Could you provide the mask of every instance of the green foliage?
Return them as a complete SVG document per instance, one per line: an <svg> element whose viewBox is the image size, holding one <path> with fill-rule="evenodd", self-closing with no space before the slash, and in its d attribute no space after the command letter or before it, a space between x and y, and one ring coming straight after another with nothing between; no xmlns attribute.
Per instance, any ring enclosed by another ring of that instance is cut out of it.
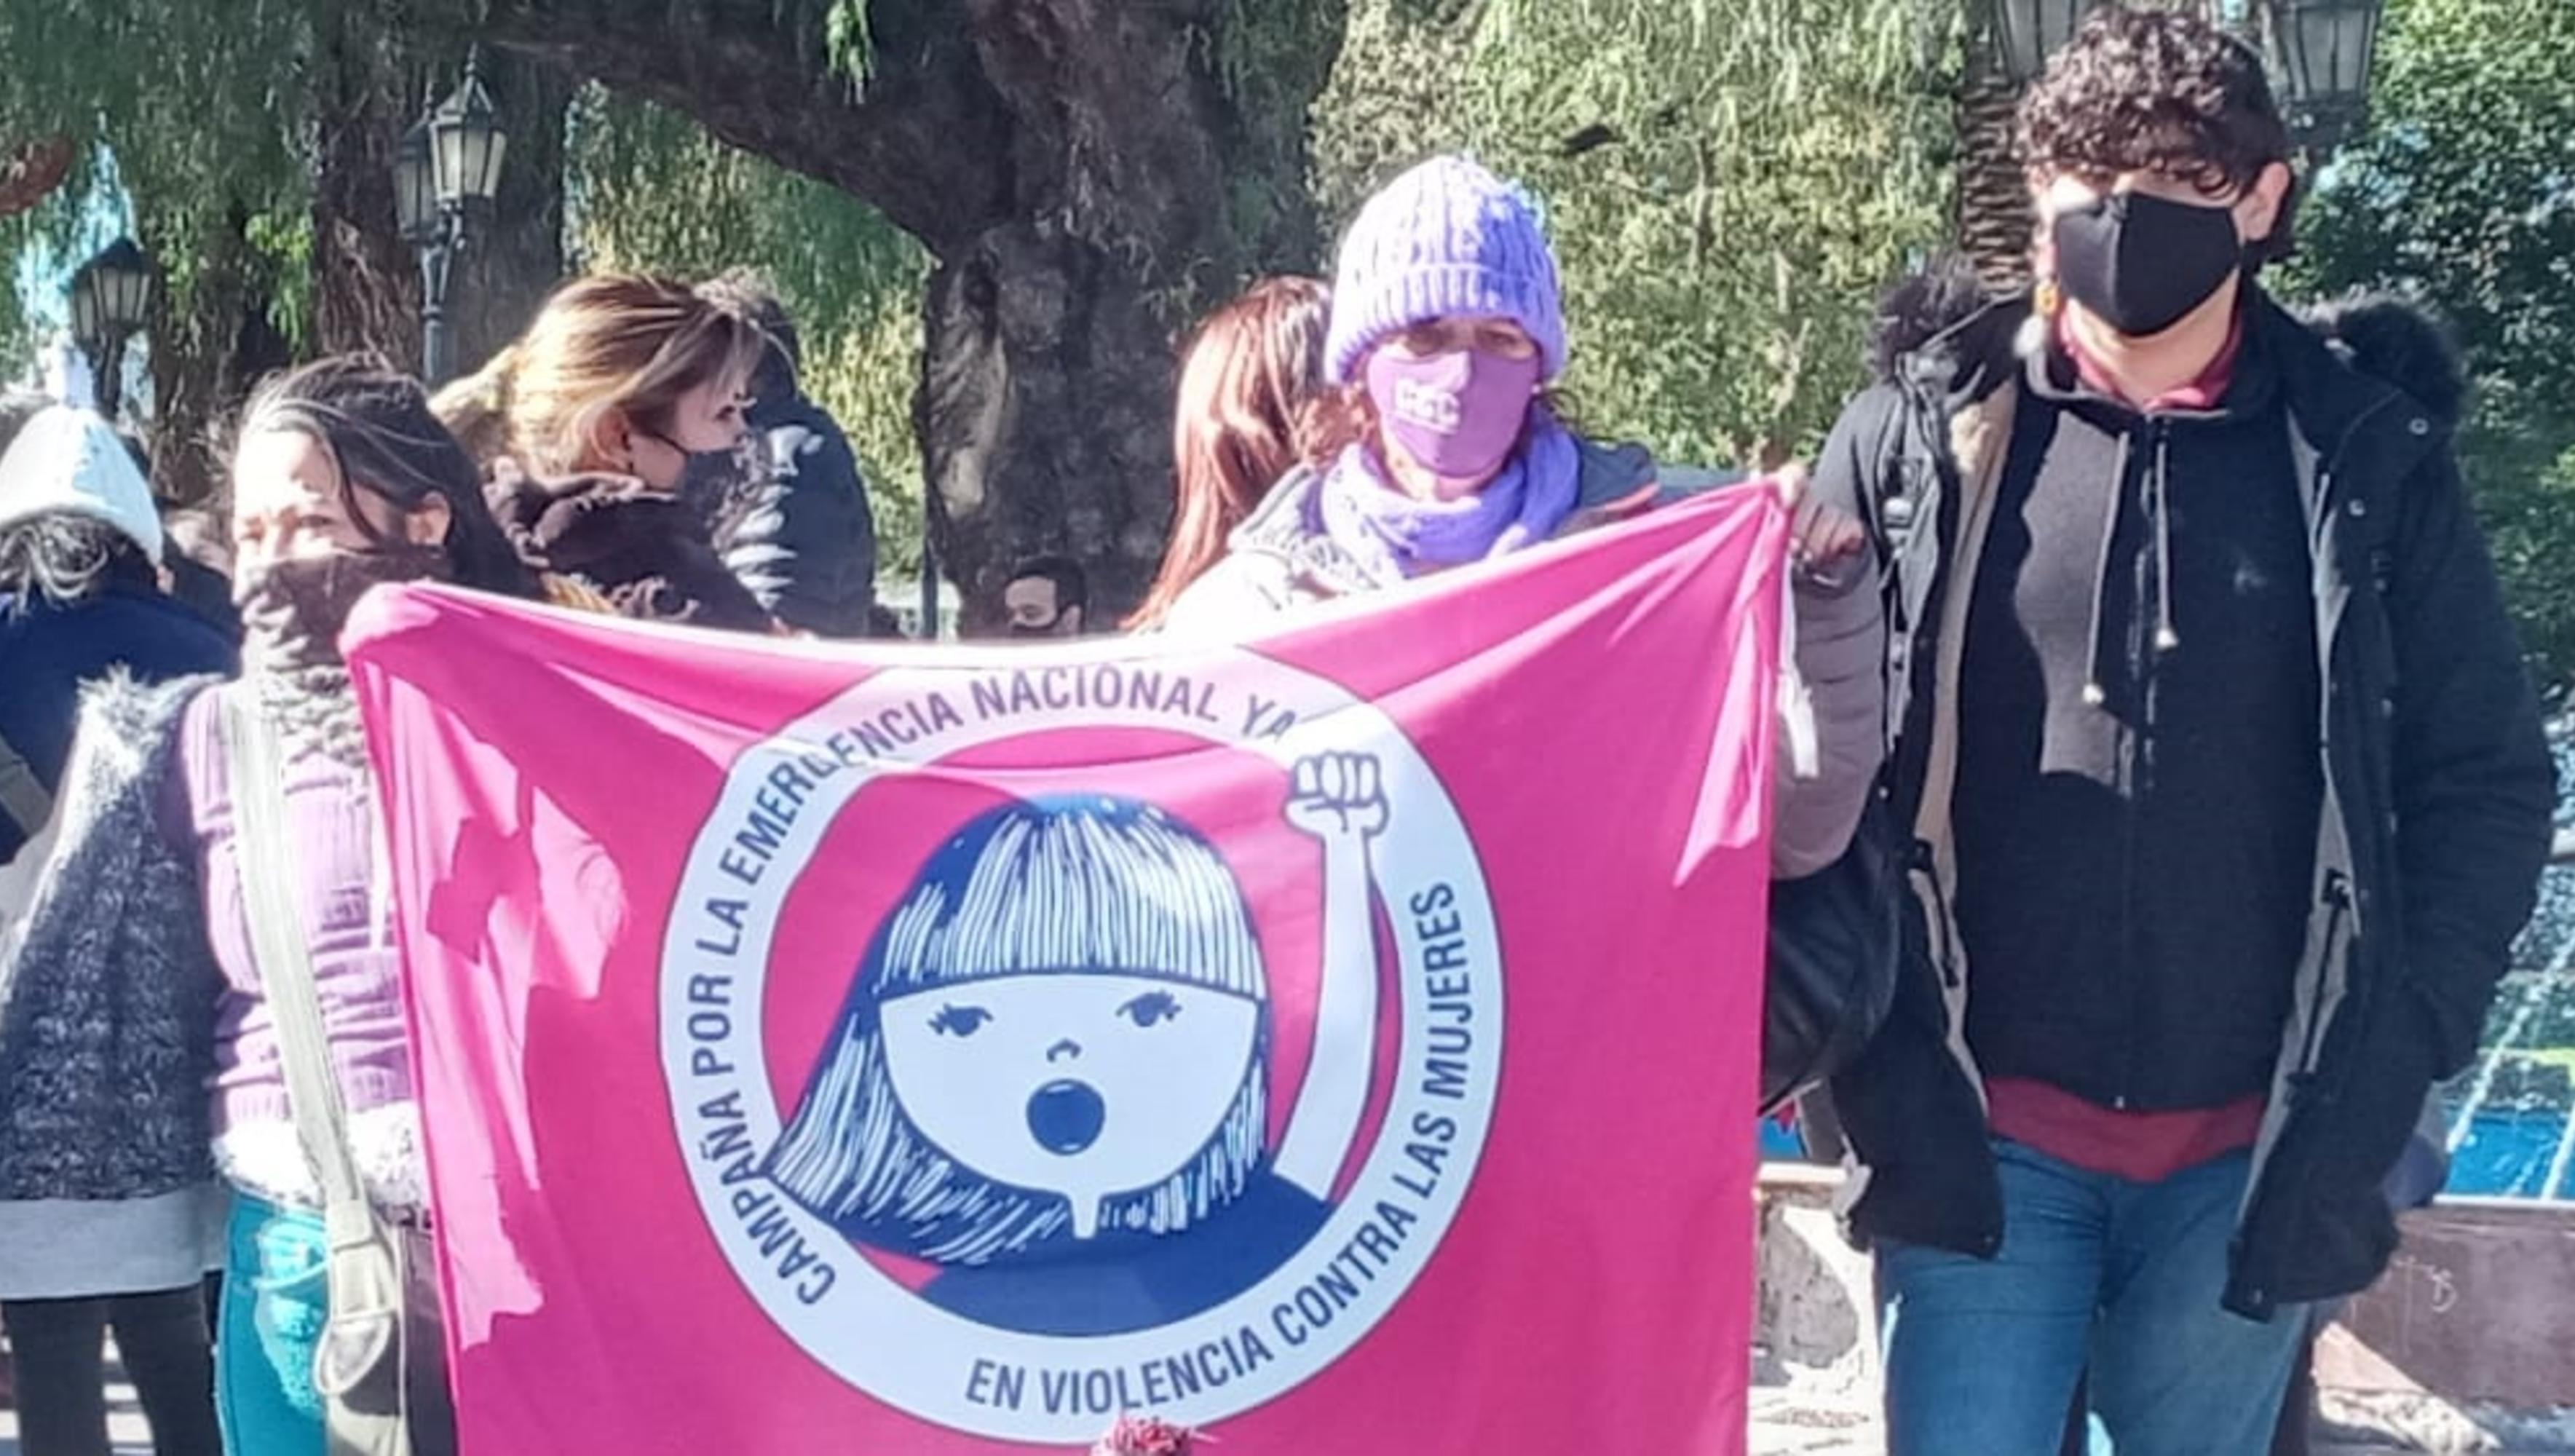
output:
<svg viewBox="0 0 2575 1456"><path fill-rule="evenodd" d="M1942 235L1949 180L1942 160L1948 116L1932 57L1946 46L1952 7L1924 0L1493 0L1454 12L1393 0L1359 0L1317 128L1317 188L1327 212L1343 217L1375 182L1437 148L1464 147L1541 197L1562 266L1573 347L1570 386L1586 429L1643 440L1676 461L1741 461L1812 446L1858 379L1876 293Z"/></svg>
<svg viewBox="0 0 2575 1456"><path fill-rule="evenodd" d="M304 4L246 0L0 0L0 138L58 134L111 151L122 182L137 200L140 238L163 265L172 306L185 308L209 242L235 215L297 217L305 210L310 185L301 76L310 59L309 12ZM68 250L82 221L79 210L54 205L0 232L0 261L14 265L19 250L37 239ZM77 173L57 198L81 196L85 178Z"/></svg>
<svg viewBox="0 0 2575 1456"><path fill-rule="evenodd" d="M309 212L299 210L292 213L273 212L250 218L245 234L252 251L264 264L259 276L268 284L272 320L298 356L311 350L313 309L312 288L313 223Z"/></svg>
<svg viewBox="0 0 2575 1456"><path fill-rule="evenodd" d="M2318 293L2357 288L2394 290L2433 304L2457 327L2479 395L2461 442L2462 458L2542 684L2562 703L2575 681L2575 589L2569 589L2566 562L2575 559L2575 8L2560 0L2389 0L2369 130L2336 157L2303 223L2305 253L2295 277Z"/></svg>
<svg viewBox="0 0 2575 1456"><path fill-rule="evenodd" d="M826 38L827 52L836 71L863 84L872 72L875 59L875 41L868 14L868 0L833 0L826 18Z"/></svg>
<svg viewBox="0 0 2575 1456"><path fill-rule="evenodd" d="M879 525L880 574L890 579L918 573L923 471L911 413L922 366L920 298L928 260L918 245L854 197L720 143L684 116L591 88L576 102L570 139L570 227L584 265L596 269L635 269L697 279L746 268L775 286L800 331L807 391L841 420L866 471Z"/></svg>
<svg viewBox="0 0 2575 1456"><path fill-rule="evenodd" d="M1315 267L1318 242L1311 234L1311 210L1302 188L1308 137L1308 101L1324 87L1339 56L1350 0L1224 0L1215 26L1214 65L1220 83L1238 115L1241 137L1233 152L1237 167L1227 201L1234 235L1245 242L1254 272L1296 271ZM1217 297L1196 299L1202 309L1224 302Z"/></svg>

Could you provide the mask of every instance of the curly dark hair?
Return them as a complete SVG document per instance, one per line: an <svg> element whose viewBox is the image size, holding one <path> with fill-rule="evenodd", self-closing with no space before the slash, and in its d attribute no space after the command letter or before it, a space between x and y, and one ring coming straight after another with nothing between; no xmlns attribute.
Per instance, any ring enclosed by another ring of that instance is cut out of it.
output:
<svg viewBox="0 0 2575 1456"><path fill-rule="evenodd" d="M2210 192L2246 189L2272 164L2291 162L2291 139L2254 47L2196 12L2113 5L2094 11L2020 102L2019 137L2023 161L2036 174L2098 175L2150 171L2188 182ZM2297 190L2294 180L2270 236L2252 250L2258 261L2283 259L2291 249Z"/></svg>

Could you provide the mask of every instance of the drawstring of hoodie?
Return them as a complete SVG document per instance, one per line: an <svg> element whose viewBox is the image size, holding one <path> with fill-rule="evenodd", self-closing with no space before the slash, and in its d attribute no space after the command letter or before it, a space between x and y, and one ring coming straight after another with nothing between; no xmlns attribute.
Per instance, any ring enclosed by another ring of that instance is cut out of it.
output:
<svg viewBox="0 0 2575 1456"><path fill-rule="evenodd" d="M2100 708L2108 701L2102 677L2113 556L2131 458L2132 432L2119 431L2112 481L2114 487L2107 495L2096 561L2082 698L2088 707ZM2173 571L2169 501L2169 442L2167 432L2157 430L2150 470L2139 494L2154 553L2157 622L2151 648L2156 658L2179 647L2173 607Z"/></svg>
<svg viewBox="0 0 2575 1456"><path fill-rule="evenodd" d="M2107 495L2095 566L2095 578L2087 639L2087 656L2081 697L2088 707L2100 708L2107 702L2101 679L2104 633L2111 562L2125 491L2130 452L2130 437L2127 431L2119 432L2111 488Z"/></svg>
<svg viewBox="0 0 2575 1456"><path fill-rule="evenodd" d="M2171 515L2169 504L2169 430L2157 429L2153 473L2148 484L2147 504L2155 536L2158 623L2152 647L2158 656L2179 648L2173 608L2173 566L2170 531Z"/></svg>

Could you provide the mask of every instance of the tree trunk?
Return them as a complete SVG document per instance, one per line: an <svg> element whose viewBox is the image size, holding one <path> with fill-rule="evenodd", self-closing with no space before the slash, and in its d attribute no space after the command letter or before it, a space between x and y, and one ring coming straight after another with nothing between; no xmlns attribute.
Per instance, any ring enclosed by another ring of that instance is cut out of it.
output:
<svg viewBox="0 0 2575 1456"><path fill-rule="evenodd" d="M1267 0L1304 20L1319 43L1239 83L1258 91L1249 115L1219 78L1225 7L1216 0L928 0L873 5L875 66L862 87L831 71L823 35L826 4L704 0L685 8L494 0L487 33L581 75L687 112L724 140L855 193L922 240L936 258L925 305L927 359L915 413L929 479L933 544L964 597L970 631L998 624L1000 590L1014 562L1037 551L1067 552L1093 569L1095 621L1114 620L1139 598L1158 564L1170 511L1173 342L1202 309L1261 265L1309 262L1315 231L1303 184L1303 112L1322 82L1339 29L1342 0Z"/></svg>
<svg viewBox="0 0 2575 1456"><path fill-rule="evenodd" d="M1090 568L1093 623L1115 621L1139 601L1159 566L1172 508L1171 421L1175 338L1262 261L1310 257L1314 225L1302 184L1303 146L1279 147L1273 117L1244 116L1210 70L1206 33L1165 11L1112 0L968 0L978 52L1007 112L1017 154L1011 216L962 246L933 244L938 263L929 286L927 365L918 416L929 474L930 523L939 558L962 592L969 630L998 627L1002 588L1018 562L1037 552L1062 552ZM1296 137L1329 63L1327 51L1287 106ZM1249 194L1276 208L1260 220L1238 219L1229 201Z"/></svg>
<svg viewBox="0 0 2575 1456"><path fill-rule="evenodd" d="M2027 184L2017 153L2017 89L1991 54L1991 43L1970 39L1968 69L1956 99L1958 139L1958 233L1961 248L1990 292L2007 293L2028 286L2032 221Z"/></svg>
<svg viewBox="0 0 2575 1456"><path fill-rule="evenodd" d="M372 5L314 6L315 44L312 83L318 150L313 203L313 345L322 354L372 350L408 367L420 358L419 287L413 253L397 232L393 166L404 130L412 122L407 74Z"/></svg>
<svg viewBox="0 0 2575 1456"><path fill-rule="evenodd" d="M942 569L960 588L970 632L999 627L1002 588L1017 563L1042 552L1063 553L1084 564L1092 580L1091 622L1116 621L1140 599L1159 563L1171 508L1171 329L1155 314L1134 280L1093 247L1016 222L993 230L971 248L941 256L928 283L926 370L914 417L928 466L931 538Z"/></svg>

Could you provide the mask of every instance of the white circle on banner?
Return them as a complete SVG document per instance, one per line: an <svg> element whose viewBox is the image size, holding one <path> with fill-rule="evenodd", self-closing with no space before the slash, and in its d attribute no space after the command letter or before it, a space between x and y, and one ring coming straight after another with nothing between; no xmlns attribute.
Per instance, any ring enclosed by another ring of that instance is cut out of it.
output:
<svg viewBox="0 0 2575 1456"><path fill-rule="evenodd" d="M884 670L742 753L693 843L665 937L660 978L661 1050L679 1144L704 1218L744 1289L798 1347L856 1389L927 1422L988 1438L1057 1443L1091 1441L1124 1411L1204 1425L1253 1409L1306 1382L1355 1345L1398 1302L1445 1236L1479 1163L1498 1089L1503 1021L1501 948L1488 886L1460 815L1431 766L1388 715L1327 679L1239 649L1181 663L1094 655L1041 667L929 667ZM1395 995L1377 995L1378 1018L1398 1017L1375 1136L1308 1238L1238 1293L1162 1324L1107 1333L1056 1334L1004 1327L946 1309L860 1255L850 1235L780 1186L766 1165L788 1124L773 1090L763 1016L776 927L789 895L841 810L879 774L915 771L1001 739L1087 728L1176 731L1266 757L1289 774L1322 754L1372 757L1388 811L1367 860L1375 910L1392 929ZM804 775L798 811L759 828L762 863L749 875L739 837L780 773ZM1174 680L1186 682L1200 712L1172 714Z"/></svg>

